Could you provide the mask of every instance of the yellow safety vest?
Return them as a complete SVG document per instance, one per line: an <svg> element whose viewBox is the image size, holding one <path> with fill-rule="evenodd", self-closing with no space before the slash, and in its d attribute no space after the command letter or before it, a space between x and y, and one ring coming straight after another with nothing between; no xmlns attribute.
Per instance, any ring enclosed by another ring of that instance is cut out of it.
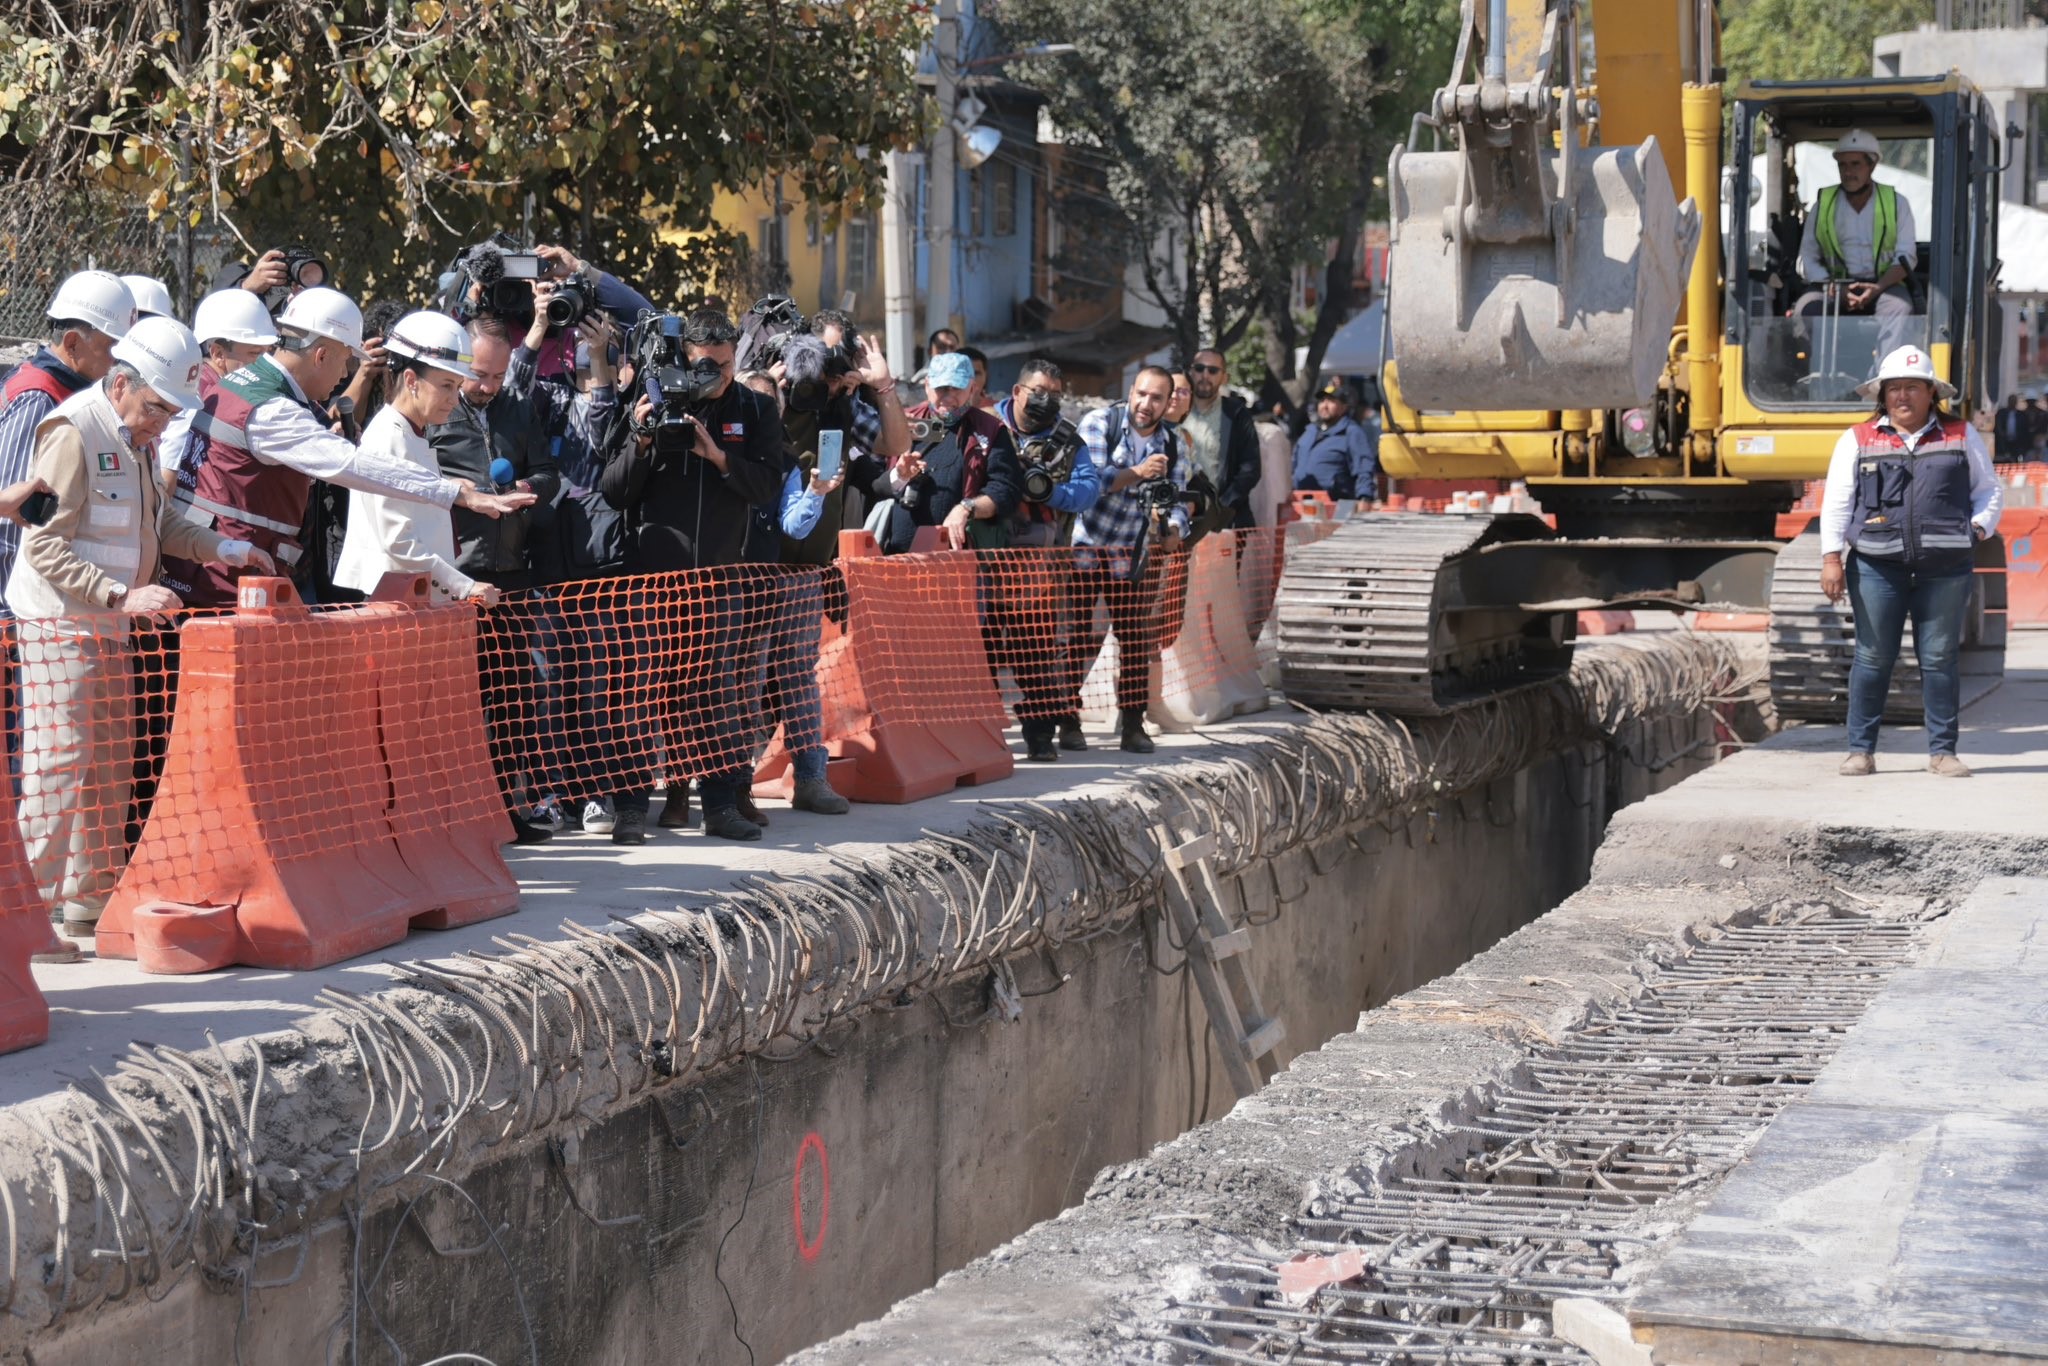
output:
<svg viewBox="0 0 2048 1366"><path fill-rule="evenodd" d="M1841 188L1837 185L1821 188L1817 204L1816 239L1831 278L1842 279L1848 274L1835 217L1836 207L1840 199ZM1880 276L1888 269L1897 247L1898 220L1897 193L1894 186L1875 184L1876 216L1873 249L1873 272Z"/></svg>

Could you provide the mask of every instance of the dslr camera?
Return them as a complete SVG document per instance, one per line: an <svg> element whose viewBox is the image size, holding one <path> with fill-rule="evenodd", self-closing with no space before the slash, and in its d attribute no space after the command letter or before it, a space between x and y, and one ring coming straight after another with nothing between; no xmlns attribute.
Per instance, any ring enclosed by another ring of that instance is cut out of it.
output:
<svg viewBox="0 0 2048 1366"><path fill-rule="evenodd" d="M596 310L596 294L592 283L584 272L578 271L558 282L546 305L546 318L551 335L573 330ZM530 308L531 288L530 283L528 288Z"/></svg>
<svg viewBox="0 0 2048 1366"><path fill-rule="evenodd" d="M1058 486L1070 477L1075 461L1084 444L1073 424L1060 417L1049 430L1018 437L1018 453L1023 472L1023 497L1027 502L1040 503L1048 501Z"/></svg>
<svg viewBox="0 0 2048 1366"><path fill-rule="evenodd" d="M1213 501L1206 478L1198 474L1186 488L1177 488L1169 478L1161 477L1142 481L1133 488L1133 494L1149 514L1162 518L1170 514L1176 506L1187 505L1192 519L1198 521L1206 515Z"/></svg>
<svg viewBox="0 0 2048 1366"><path fill-rule="evenodd" d="M687 359L684 339L685 319L673 314L648 314L629 333L627 349L653 409L645 425L636 428L639 434L652 436L657 459L692 451L699 422L692 411L704 405L719 387L723 376L719 363L707 357L693 363Z"/></svg>
<svg viewBox="0 0 2048 1366"><path fill-rule="evenodd" d="M266 308L274 314L288 301L293 289L307 289L333 284L332 274L327 262L316 253L302 245L294 244L281 248L289 284L272 288L261 296Z"/></svg>

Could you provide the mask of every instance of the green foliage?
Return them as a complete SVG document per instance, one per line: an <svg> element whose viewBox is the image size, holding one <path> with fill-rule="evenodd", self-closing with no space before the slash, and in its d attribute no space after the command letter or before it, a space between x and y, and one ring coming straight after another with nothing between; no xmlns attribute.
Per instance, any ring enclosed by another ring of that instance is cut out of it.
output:
<svg viewBox="0 0 2048 1366"><path fill-rule="evenodd" d="M1731 81L1837 79L1869 75L1871 68L1873 39L1881 34L1911 30L1935 17L1933 0L1726 0L1722 7L1723 53Z"/></svg>
<svg viewBox="0 0 2048 1366"><path fill-rule="evenodd" d="M54 185L93 180L147 196L154 210L227 223L255 249L296 239L331 246L363 286L416 278L457 244L519 222L531 202L535 235L567 244L645 279L671 279L691 265L663 232L707 228L715 192L781 174L827 212L867 205L879 195L882 151L917 140L925 107L910 66L924 26L922 0L287 0L202 7L204 32L180 35L181 0L84 0L0 22L0 174Z"/></svg>

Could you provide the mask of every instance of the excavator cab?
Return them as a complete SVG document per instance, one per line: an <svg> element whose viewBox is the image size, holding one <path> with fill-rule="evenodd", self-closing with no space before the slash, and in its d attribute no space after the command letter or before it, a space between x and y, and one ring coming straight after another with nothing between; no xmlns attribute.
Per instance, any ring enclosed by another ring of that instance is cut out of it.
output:
<svg viewBox="0 0 2048 1366"><path fill-rule="evenodd" d="M1741 396L1763 414L1847 414L1870 408L1855 392L1891 348L1911 344L1927 349L1964 392L1966 405L1977 396L1965 377L1984 366L1986 284L1995 267L1995 216L1974 200L1989 184L1984 169L1999 147L1983 101L1954 78L1941 81L1868 81L1750 84L1738 91L1733 107L1733 151L1725 178L1726 340L1741 353ZM1859 314L1846 307L1842 288L1801 272L1801 238L1822 189L1836 183L1835 141L1854 127L1874 133L1883 149L1875 180L1892 186L1910 211L1916 235L1914 270L1902 286L1913 304L1910 314Z"/></svg>

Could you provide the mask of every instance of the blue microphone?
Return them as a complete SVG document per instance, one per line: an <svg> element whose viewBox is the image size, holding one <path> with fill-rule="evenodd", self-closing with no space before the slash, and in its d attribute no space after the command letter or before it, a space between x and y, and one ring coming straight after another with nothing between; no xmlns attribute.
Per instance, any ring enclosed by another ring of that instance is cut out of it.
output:
<svg viewBox="0 0 2048 1366"><path fill-rule="evenodd" d="M517 482L517 473L511 462L502 456L492 460L489 473L496 493L503 494L511 491Z"/></svg>

